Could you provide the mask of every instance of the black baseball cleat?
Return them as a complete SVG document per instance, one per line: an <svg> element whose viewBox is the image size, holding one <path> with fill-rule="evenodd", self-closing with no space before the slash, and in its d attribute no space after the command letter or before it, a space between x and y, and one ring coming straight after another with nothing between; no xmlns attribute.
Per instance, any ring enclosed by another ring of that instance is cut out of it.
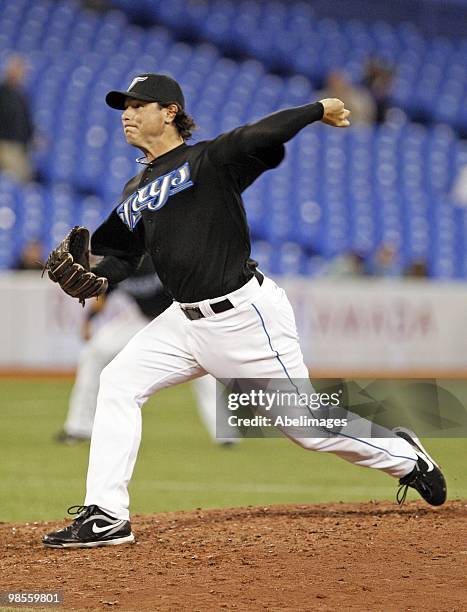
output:
<svg viewBox="0 0 467 612"><path fill-rule="evenodd" d="M43 544L48 547L59 548L89 548L103 546L133 543L135 539L131 531L131 521L111 517L94 504L89 506L73 506L68 509L68 513L72 515L78 515L72 524L60 530L46 534L42 539Z"/></svg>
<svg viewBox="0 0 467 612"><path fill-rule="evenodd" d="M58 443L63 444L67 446L74 446L81 443L90 441L90 437L77 435L67 433L65 430L63 430L59 432L54 436L54 441Z"/></svg>
<svg viewBox="0 0 467 612"><path fill-rule="evenodd" d="M414 432L402 427L397 427L392 430L396 435L402 438L408 442L416 452L418 459L413 470L410 473L399 480L400 487L397 493L397 501L401 506L406 498L409 487L414 488L426 502L434 506L442 505L446 501L447 491L445 479L441 471L438 466L423 447L420 441L416 436Z"/></svg>

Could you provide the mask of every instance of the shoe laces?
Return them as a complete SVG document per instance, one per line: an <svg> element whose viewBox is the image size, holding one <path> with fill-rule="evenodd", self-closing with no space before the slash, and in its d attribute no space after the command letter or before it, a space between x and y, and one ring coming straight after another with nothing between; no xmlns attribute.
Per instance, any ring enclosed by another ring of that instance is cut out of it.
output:
<svg viewBox="0 0 467 612"><path fill-rule="evenodd" d="M75 505L68 508L67 513L71 515L80 515L87 510L91 506L81 505Z"/></svg>
<svg viewBox="0 0 467 612"><path fill-rule="evenodd" d="M77 505L68 508L67 513L73 516L78 515L76 519L64 528L61 532L69 534L74 532L81 524L82 520L84 520L88 513L91 506Z"/></svg>
<svg viewBox="0 0 467 612"><path fill-rule="evenodd" d="M414 469L414 470L404 477L399 480L400 487L399 488L396 495L396 499L397 503L401 506L403 505L406 499L408 492L409 487L413 487L416 488L417 482L419 478L420 472L419 468L418 461Z"/></svg>
<svg viewBox="0 0 467 612"><path fill-rule="evenodd" d="M401 506L403 505L406 499L408 491L410 485L406 484L401 484L397 492L396 497L397 503Z"/></svg>
<svg viewBox="0 0 467 612"><path fill-rule="evenodd" d="M424 472L420 470L417 464L417 471L413 474L411 473L407 476L403 478L399 481L400 486L397 492L396 497L397 503L401 506L403 505L406 499L409 487L413 488L421 493L422 491L426 492L430 489L425 479L423 478Z"/></svg>

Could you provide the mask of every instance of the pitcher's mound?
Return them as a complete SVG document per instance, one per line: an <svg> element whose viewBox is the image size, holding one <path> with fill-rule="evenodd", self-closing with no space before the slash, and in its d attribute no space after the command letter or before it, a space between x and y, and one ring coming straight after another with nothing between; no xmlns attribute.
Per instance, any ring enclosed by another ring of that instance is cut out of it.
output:
<svg viewBox="0 0 467 612"><path fill-rule="evenodd" d="M138 541L134 545L74 550L46 549L40 543L41 534L57 527L60 523L38 523L22 525L1 524L0 591L43 592L61 591L64 597L63 609L116 609L128 611L277 610L303 611L326 610L426 610L447 611L467 609L465 574L467 559L467 501L454 501L434 510L422 503L410 503L402 508L388 502L299 506L279 506L183 512L133 517L133 529Z"/></svg>

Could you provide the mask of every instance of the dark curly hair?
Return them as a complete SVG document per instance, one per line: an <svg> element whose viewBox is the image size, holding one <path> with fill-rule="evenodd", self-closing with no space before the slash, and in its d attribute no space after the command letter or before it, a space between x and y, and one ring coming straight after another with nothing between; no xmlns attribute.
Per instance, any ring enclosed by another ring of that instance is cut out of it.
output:
<svg viewBox="0 0 467 612"><path fill-rule="evenodd" d="M174 123L180 135L184 140L188 140L192 138L192 133L197 127L193 118L189 115L175 102L171 103L159 104L160 107L165 108L169 107L171 104L175 104L178 109L177 113L174 119Z"/></svg>

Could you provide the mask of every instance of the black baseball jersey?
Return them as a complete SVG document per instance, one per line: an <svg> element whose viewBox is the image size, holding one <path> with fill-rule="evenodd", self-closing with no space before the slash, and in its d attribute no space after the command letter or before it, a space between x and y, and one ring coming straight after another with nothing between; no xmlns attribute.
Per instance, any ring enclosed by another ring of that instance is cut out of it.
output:
<svg viewBox="0 0 467 612"><path fill-rule="evenodd" d="M243 286L253 276L254 266L250 259L250 238L241 193L265 171L279 165L284 156L284 144L306 125L323 117L323 107L319 102L301 107L280 111L253 124L238 128L215 139L190 145L184 143L155 159L139 174L126 184L122 201L92 236L92 252L106 257L93 269L97 274L108 277L111 282L118 282L129 275L145 252L150 255L156 271L164 286L176 301L189 303L222 296Z"/></svg>
<svg viewBox="0 0 467 612"><path fill-rule="evenodd" d="M114 285L110 285L106 295L107 296L117 290L122 291L132 298L143 315L150 320L154 319L161 314L173 303L173 299L164 288L160 280L156 274L150 257L145 255L138 266L126 279L119 283ZM88 320L92 319L98 314L100 309L96 309L91 306L86 312L86 316ZM98 301L93 304L98 305Z"/></svg>
<svg viewBox="0 0 467 612"><path fill-rule="evenodd" d="M158 316L168 308L173 302L172 297L168 294L154 270L151 259L146 255L134 273L118 285L118 289L123 291L133 299L139 308L143 315L152 320Z"/></svg>

